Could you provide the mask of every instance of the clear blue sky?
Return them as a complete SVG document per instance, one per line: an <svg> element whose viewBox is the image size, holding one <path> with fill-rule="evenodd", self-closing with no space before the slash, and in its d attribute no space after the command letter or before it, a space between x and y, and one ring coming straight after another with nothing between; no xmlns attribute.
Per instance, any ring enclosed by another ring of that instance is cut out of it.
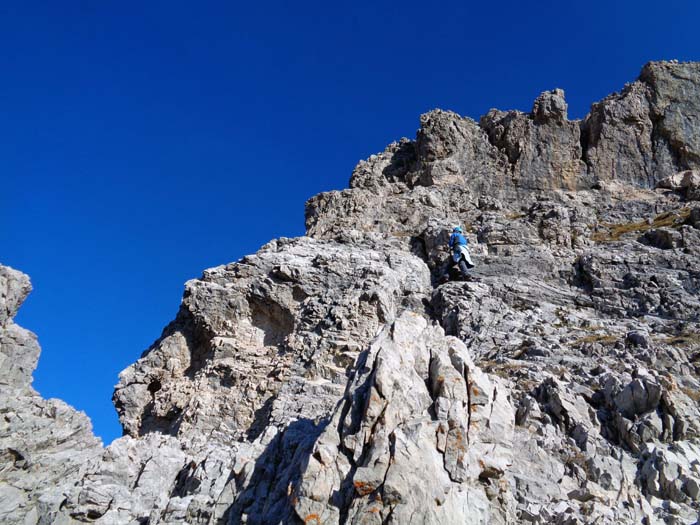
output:
<svg viewBox="0 0 700 525"><path fill-rule="evenodd" d="M263 2L13 2L0 6L0 153L2 189L0 193L0 261L30 274L35 289L18 316L18 322L38 334L43 350L34 385L45 397L59 397L91 415L96 433L108 442L122 434L110 399L119 371L136 360L177 312L184 282L210 267L238 259L274 237L303 235L303 205L316 192L344 188L355 163L403 136L414 137L420 114L437 106L477 118L491 108L529 110L539 92L559 86L566 90L572 118L584 116L590 104L636 78L644 62L654 59L700 60L698 2L607 1L575 2Z"/></svg>

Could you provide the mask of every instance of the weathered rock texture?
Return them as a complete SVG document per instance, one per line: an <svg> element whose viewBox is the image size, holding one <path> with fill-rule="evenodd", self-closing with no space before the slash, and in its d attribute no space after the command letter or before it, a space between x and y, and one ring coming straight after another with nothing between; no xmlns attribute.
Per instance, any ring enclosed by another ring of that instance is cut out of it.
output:
<svg viewBox="0 0 700 525"><path fill-rule="evenodd" d="M78 412L60 400L41 398L31 387L32 373L36 366L40 351L36 336L13 322L14 316L31 289L29 277L8 267L0 266L0 523L7 524L54 523L65 493L86 473L87 462L102 452L101 442L92 434L91 423L84 413Z"/></svg>
<svg viewBox="0 0 700 525"><path fill-rule="evenodd" d="M0 273L0 458L0 521L10 523L286 523L327 524L696 523L700 506L700 177L700 64L661 62L645 65L639 79L595 105L583 121L568 121L564 92L558 88L538 96L530 113L492 110L478 122L439 109L422 116L416 141L403 139L357 165L347 190L318 194L306 204L307 237L274 240L257 253L188 281L178 316L136 363L121 373L113 398L126 434L104 449L91 434L88 419L58 401L41 399L29 386L39 350L34 336L11 321L30 286L26 276L4 267ZM457 222L468 230L478 281L439 283L448 231Z"/></svg>

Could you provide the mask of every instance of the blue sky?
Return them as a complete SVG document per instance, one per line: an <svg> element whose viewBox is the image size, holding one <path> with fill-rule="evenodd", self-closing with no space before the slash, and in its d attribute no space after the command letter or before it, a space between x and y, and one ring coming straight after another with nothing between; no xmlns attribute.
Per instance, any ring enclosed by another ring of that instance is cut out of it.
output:
<svg viewBox="0 0 700 525"><path fill-rule="evenodd" d="M609 2L247 2L19 2L0 5L0 153L2 189L0 196L0 261L30 274L35 288L16 320L37 334L43 349L34 385L45 397L59 397L89 414L97 434L107 442L122 434L110 397L119 372L139 357L177 312L184 282L209 267L236 260L275 237L303 235L304 200L321 191L345 188L354 164L402 136L414 137L420 113L439 107L477 118L491 108L529 110L539 92L561 86L567 93L570 117L583 117L592 103L635 79L645 61L656 59L700 60L697 30L700 8L695 1L637 1Z"/></svg>

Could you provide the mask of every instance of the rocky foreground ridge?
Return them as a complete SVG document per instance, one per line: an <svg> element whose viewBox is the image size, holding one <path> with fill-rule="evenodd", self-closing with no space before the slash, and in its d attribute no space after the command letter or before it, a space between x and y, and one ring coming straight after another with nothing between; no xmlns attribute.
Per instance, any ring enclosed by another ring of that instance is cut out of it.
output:
<svg viewBox="0 0 700 525"><path fill-rule="evenodd" d="M439 109L423 115L416 140L402 140L357 165L347 190L319 194L306 203L307 237L274 240L238 262L206 270L200 279L188 281L177 317L138 361L121 373L113 398L126 434L105 449L92 434L88 418L60 401L42 399L30 386L39 351L36 338L11 320L31 288L27 276L2 266L0 276L0 522L9 524L50 523L150 524L169 523L328 524L697 523L700 500L700 63L654 62L645 66L638 80L594 105L582 121L569 121L563 90L544 92L529 113L492 110L477 122ZM468 228L479 281L437 284L448 230L456 222Z"/></svg>

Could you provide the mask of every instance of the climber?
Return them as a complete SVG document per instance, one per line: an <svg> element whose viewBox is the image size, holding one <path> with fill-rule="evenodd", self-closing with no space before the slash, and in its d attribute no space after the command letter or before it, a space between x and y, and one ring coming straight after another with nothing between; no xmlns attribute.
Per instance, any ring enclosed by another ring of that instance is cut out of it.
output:
<svg viewBox="0 0 700 525"><path fill-rule="evenodd" d="M449 239L449 246L451 253L446 260L443 273L442 282L447 282L449 279L449 271L451 267L457 264L460 270L463 280L467 280L471 279L468 269L474 267L467 247L468 241L466 237L463 233L461 227L455 225Z"/></svg>

